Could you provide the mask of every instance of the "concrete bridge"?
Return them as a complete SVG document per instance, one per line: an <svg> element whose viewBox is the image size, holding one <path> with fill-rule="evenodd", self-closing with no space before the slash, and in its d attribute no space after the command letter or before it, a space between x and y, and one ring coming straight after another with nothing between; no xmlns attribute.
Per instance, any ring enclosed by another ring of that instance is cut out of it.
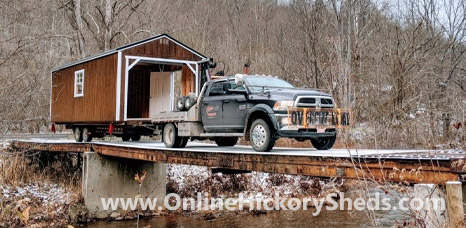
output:
<svg viewBox="0 0 466 228"><path fill-rule="evenodd" d="M320 151L312 149L282 148L274 148L272 152L262 153L256 152L248 146L218 147L214 144L196 143L189 143L186 148L178 149L166 148L161 142L105 142L77 143L70 140L50 140L40 139L36 140L13 141L12 146L22 150L42 151L62 153L83 153L83 195L88 209L96 211L102 211L100 197L118 197L129 198L137 195L135 186L128 188L127 181L134 183L134 174L146 169L148 177L143 190L149 193L146 197L163 197L165 193L165 163L171 163L204 166L231 172L259 171L264 172L307 175L319 177L361 179L382 182L426 183L442 185L449 181L463 181L466 176L465 169L457 164L464 164L465 152L458 150L360 150L333 149L326 151Z"/></svg>

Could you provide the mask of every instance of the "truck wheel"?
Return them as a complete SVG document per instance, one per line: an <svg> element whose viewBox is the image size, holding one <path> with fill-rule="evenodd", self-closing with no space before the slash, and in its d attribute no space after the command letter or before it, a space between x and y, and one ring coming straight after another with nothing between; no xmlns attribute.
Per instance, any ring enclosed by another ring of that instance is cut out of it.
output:
<svg viewBox="0 0 466 228"><path fill-rule="evenodd" d="M83 136L82 131L79 127L75 127L74 130L74 137L77 143L78 142L82 142L83 140Z"/></svg>
<svg viewBox="0 0 466 228"><path fill-rule="evenodd" d="M172 123L167 123L169 124L166 124L163 130L163 136L162 134L164 145L168 148L179 148L181 145L182 141L182 137L179 137L177 134L177 130L176 126Z"/></svg>
<svg viewBox="0 0 466 228"><path fill-rule="evenodd" d="M134 134L130 136L131 140L134 141L140 141L141 137L141 135L139 134Z"/></svg>
<svg viewBox="0 0 466 228"><path fill-rule="evenodd" d="M124 141L129 141L130 140L130 136L128 134L124 134L121 136L123 142Z"/></svg>
<svg viewBox="0 0 466 228"><path fill-rule="evenodd" d="M327 150L332 148L336 140L336 136L332 136L332 137L312 138L311 137L311 142L314 147L318 150Z"/></svg>
<svg viewBox="0 0 466 228"><path fill-rule="evenodd" d="M218 137L220 138L215 138L214 140L218 146L222 147L225 146L232 146L236 145L237 141L238 141L238 137Z"/></svg>
<svg viewBox="0 0 466 228"><path fill-rule="evenodd" d="M187 96L185 99L185 101L184 106L186 111L190 109L195 103L195 97L193 96Z"/></svg>
<svg viewBox="0 0 466 228"><path fill-rule="evenodd" d="M275 143L276 138L275 136L275 132L271 131L268 123L262 119L256 119L252 124L250 130L250 139L251 145L255 151L262 152L266 152L270 151L273 147Z"/></svg>
<svg viewBox="0 0 466 228"><path fill-rule="evenodd" d="M176 109L179 111L184 111L185 109L185 105L186 97L183 97L183 96L179 98L178 99L176 103Z"/></svg>
<svg viewBox="0 0 466 228"><path fill-rule="evenodd" d="M187 144L189 140L189 137L180 137L182 138L181 142L179 146L179 148L183 148L186 147Z"/></svg>
<svg viewBox="0 0 466 228"><path fill-rule="evenodd" d="M305 142L307 138L299 137L294 139L297 140L299 142Z"/></svg>
<svg viewBox="0 0 466 228"><path fill-rule="evenodd" d="M91 142L93 137L92 133L93 132L88 129L90 128L84 128L82 132L82 137L84 142Z"/></svg>

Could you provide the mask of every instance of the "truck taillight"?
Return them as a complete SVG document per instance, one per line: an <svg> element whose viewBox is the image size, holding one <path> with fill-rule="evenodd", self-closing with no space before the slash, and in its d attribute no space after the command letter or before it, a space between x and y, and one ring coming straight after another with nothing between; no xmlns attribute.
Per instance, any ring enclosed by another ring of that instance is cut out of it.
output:
<svg viewBox="0 0 466 228"><path fill-rule="evenodd" d="M114 127L112 123L109 124L109 130L108 128L109 135L112 135L113 133Z"/></svg>

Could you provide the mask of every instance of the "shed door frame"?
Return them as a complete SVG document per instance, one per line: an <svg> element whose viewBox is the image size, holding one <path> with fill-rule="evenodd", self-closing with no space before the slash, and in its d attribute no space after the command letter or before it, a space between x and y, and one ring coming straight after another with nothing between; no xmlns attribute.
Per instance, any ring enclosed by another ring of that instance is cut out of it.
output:
<svg viewBox="0 0 466 228"><path fill-rule="evenodd" d="M168 64L166 65L175 64L186 65L192 72L195 76L195 93L197 97L199 94L199 85L200 81L199 74L199 68L200 64L210 61L206 59L198 61L194 61L173 59L157 58L138 56L125 56L125 81L124 104L124 121L133 120L150 120L150 118L127 118L127 114L128 90L128 82L129 72L138 62L142 61L146 63L161 64ZM207 75L208 80L211 78ZM131 63L130 60L135 60ZM170 101L173 102L175 101Z"/></svg>

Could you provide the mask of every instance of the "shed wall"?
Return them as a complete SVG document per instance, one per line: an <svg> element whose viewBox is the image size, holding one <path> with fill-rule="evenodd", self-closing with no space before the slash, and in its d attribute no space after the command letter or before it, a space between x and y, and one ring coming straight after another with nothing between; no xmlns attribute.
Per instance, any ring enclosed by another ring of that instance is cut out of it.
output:
<svg viewBox="0 0 466 228"><path fill-rule="evenodd" d="M108 56L81 64L57 71L52 74L52 96L51 121L58 123L69 123L84 122L89 123L108 122L115 121L115 105L117 65L117 54L113 54ZM84 80L84 97L74 97L74 72L83 69L85 73Z"/></svg>

